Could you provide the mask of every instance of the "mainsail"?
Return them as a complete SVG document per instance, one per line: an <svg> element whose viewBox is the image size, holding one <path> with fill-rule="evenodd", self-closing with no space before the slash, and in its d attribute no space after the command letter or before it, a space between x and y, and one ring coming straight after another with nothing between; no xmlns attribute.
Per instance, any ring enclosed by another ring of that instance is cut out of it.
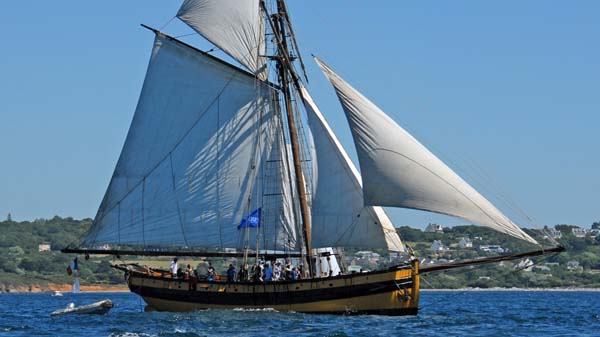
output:
<svg viewBox="0 0 600 337"><path fill-rule="evenodd" d="M261 240L269 243L269 249L288 249L296 246L296 231L289 213L289 189L284 188L284 170L281 165L269 168L263 166L268 159L279 156L281 133L274 103L275 89L245 72L167 36L157 33L143 88L133 120L117 165L90 232L83 243L89 246L105 243L125 245L216 248L239 247L245 231L237 229L243 217L260 207L267 216L261 223ZM266 169L276 182L266 187L264 175ZM280 196L277 198L263 198L265 193ZM253 247L255 240L249 240L249 247Z"/></svg>
<svg viewBox="0 0 600 337"><path fill-rule="evenodd" d="M346 82L323 62L316 58L317 62L333 86L346 114L357 150L362 176L364 199L366 205L391 206L429 211L459 217L489 227L517 238L537 244L536 240L531 237L522 230L411 135L397 124L374 104Z"/></svg>
<svg viewBox="0 0 600 337"><path fill-rule="evenodd" d="M372 248L386 248L391 251L405 251L405 247L401 241L391 221L383 209L377 206L364 206L360 177L359 173L306 89L301 86L301 94L307 113L309 126L314 140L315 151L313 158L315 170L313 181L313 187L312 206L311 210L313 231L319 235L313 235L313 243L315 247L337 247L342 246Z"/></svg>
<svg viewBox="0 0 600 337"><path fill-rule="evenodd" d="M259 0L185 0L177 13L177 17L207 39L250 70L261 79L266 79L266 59L265 26L259 11Z"/></svg>

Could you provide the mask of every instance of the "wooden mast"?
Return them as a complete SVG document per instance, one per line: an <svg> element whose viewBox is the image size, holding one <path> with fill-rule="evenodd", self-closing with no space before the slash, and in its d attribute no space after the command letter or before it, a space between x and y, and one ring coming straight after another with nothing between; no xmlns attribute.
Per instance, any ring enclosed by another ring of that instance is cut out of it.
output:
<svg viewBox="0 0 600 337"><path fill-rule="evenodd" d="M281 0L277 0L278 13L273 16L275 22L271 25L278 42L277 68L278 68L280 84L283 92L287 117L289 134L291 143L295 177L299 198L303 237L306 250L308 269L309 276L314 275L313 266L313 258L311 240L311 221L307 201L305 182L301 164L301 157L296 126L288 76L289 74L297 87L298 80L294 72L290 59L290 55L286 39L285 29L284 14L285 8Z"/></svg>

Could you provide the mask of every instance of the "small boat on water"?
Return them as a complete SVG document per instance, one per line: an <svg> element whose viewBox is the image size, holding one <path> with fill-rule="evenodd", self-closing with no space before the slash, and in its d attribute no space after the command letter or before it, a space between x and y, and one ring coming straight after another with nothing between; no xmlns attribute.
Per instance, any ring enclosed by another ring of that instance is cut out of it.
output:
<svg viewBox="0 0 600 337"><path fill-rule="evenodd" d="M53 296L63 296L63 293L62 292L57 290L58 291L54 291L52 295Z"/></svg>
<svg viewBox="0 0 600 337"><path fill-rule="evenodd" d="M75 306L74 303L70 303L65 309L60 309L55 311L51 313L51 316L56 316L66 314L105 314L113 307L113 303L109 300L103 300L98 302L78 307Z"/></svg>

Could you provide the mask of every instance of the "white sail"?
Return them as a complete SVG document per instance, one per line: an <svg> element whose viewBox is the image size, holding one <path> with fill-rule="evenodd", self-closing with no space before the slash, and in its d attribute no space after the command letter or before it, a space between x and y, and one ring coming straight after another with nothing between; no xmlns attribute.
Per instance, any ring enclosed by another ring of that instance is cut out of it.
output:
<svg viewBox="0 0 600 337"><path fill-rule="evenodd" d="M313 247L343 247L386 248L391 251L405 251L405 247L401 241L391 221L383 209L377 206L364 206L360 175L344 149L306 89L302 86L301 95L307 112L309 125L314 141L313 165L316 169L313 179L312 213Z"/></svg>
<svg viewBox="0 0 600 337"><path fill-rule="evenodd" d="M419 142L370 101L346 82L322 61L315 59L335 89L349 123L357 150L362 174L364 198L366 205L391 206L423 210L459 217L533 243L537 243L534 239L524 232L487 200Z"/></svg>
<svg viewBox="0 0 600 337"><path fill-rule="evenodd" d="M237 247L245 232L236 227L252 211L262 207L261 171L277 136L273 105L274 89L242 71L173 39L158 33L139 102L118 163L91 230L85 242L88 246L101 243L170 247ZM278 217L281 226L272 226L263 235L265 240L278 245L274 249L284 249L291 245L295 246L295 231L286 217ZM271 206L280 209L285 207L273 201Z"/></svg>
<svg viewBox="0 0 600 337"><path fill-rule="evenodd" d="M177 17L207 39L250 70L262 79L266 79L265 36L265 27L259 11L259 0L185 0L177 13Z"/></svg>

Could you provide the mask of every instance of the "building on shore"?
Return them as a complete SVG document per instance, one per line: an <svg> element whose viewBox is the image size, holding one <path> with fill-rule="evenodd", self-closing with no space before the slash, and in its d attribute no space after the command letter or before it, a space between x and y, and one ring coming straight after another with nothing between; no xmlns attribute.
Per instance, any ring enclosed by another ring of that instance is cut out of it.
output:
<svg viewBox="0 0 600 337"><path fill-rule="evenodd" d="M571 271L580 270L584 269L580 266L580 265L578 261L574 260L570 260L572 261L568 261L566 265L567 269Z"/></svg>
<svg viewBox="0 0 600 337"><path fill-rule="evenodd" d="M587 236L588 232L588 230L584 228L578 227L573 227L572 230L573 237L574 236L578 238L583 238Z"/></svg>
<svg viewBox="0 0 600 337"><path fill-rule="evenodd" d="M480 251L494 253L503 253L508 252L508 249L506 249L502 247L499 245L480 245L479 248Z"/></svg>
<svg viewBox="0 0 600 337"><path fill-rule="evenodd" d="M47 252L51 251L51 244L46 242L45 242L38 245L38 251L41 252Z"/></svg>
<svg viewBox="0 0 600 337"><path fill-rule="evenodd" d="M592 237L598 237L600 234L600 229L593 228L588 231L588 235Z"/></svg>
<svg viewBox="0 0 600 337"><path fill-rule="evenodd" d="M473 248L473 243L470 238L467 237L463 237L459 240L458 245L461 249L468 249Z"/></svg>
<svg viewBox="0 0 600 337"><path fill-rule="evenodd" d="M427 227L425 228L425 232L434 233L443 233L443 228L441 225L433 223L429 223Z"/></svg>
<svg viewBox="0 0 600 337"><path fill-rule="evenodd" d="M377 253L370 251L359 251L355 253L356 257L361 260L365 260L369 262L369 263L376 264L379 262L381 256Z"/></svg>
<svg viewBox="0 0 600 337"><path fill-rule="evenodd" d="M562 238L562 232L554 227L551 228L547 226L545 226L544 229L545 232L547 237L551 239L558 239Z"/></svg>
<svg viewBox="0 0 600 337"><path fill-rule="evenodd" d="M430 248L433 252L443 252L449 250L449 248L444 245L441 241L442 240L434 240Z"/></svg>

